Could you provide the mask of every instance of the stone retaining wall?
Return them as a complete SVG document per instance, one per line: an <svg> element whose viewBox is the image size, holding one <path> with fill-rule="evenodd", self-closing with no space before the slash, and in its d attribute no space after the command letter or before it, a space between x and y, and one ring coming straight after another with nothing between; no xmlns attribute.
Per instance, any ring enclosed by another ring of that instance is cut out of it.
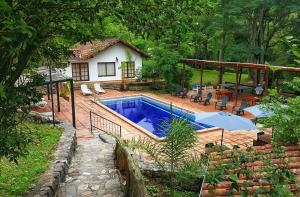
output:
<svg viewBox="0 0 300 197"><path fill-rule="evenodd" d="M117 161L117 165L120 171L126 178L126 194L124 195L131 197L135 197L140 196L147 197L149 196L144 184L143 177L138 165L137 164L135 159L133 158L134 154L127 148L118 142L117 144L116 151Z"/></svg>
<svg viewBox="0 0 300 197"><path fill-rule="evenodd" d="M39 124L44 123L52 123L52 112L46 112L42 113L34 111L30 111L27 116L26 119L31 122ZM61 123L60 121L55 119L55 123Z"/></svg>
<svg viewBox="0 0 300 197"><path fill-rule="evenodd" d="M147 162L140 158L141 159L136 159L138 162L139 167L143 175L148 178L152 180L156 180L154 181L163 185L168 185L170 184L169 179L169 171L166 171L159 166L158 164L151 162ZM176 183L175 181L175 185L176 185L184 190L188 191L199 192L201 188L203 180L203 177L200 177L202 178L190 180L188 183L180 182ZM137 157L138 156L134 157L137 158Z"/></svg>
<svg viewBox="0 0 300 197"><path fill-rule="evenodd" d="M55 197L59 188L59 184L64 181L73 155L76 149L77 143L75 129L71 125L63 123L58 125L64 129L64 130L60 138L59 145L58 143L57 149L54 154L54 161L50 165L48 170L43 174L40 177L36 184L27 192L26 196L43 197Z"/></svg>

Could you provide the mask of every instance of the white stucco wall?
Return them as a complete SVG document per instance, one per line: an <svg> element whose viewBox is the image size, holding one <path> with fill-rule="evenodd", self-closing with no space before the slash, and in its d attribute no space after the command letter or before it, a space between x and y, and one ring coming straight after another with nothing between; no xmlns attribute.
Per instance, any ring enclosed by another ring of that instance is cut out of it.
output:
<svg viewBox="0 0 300 197"><path fill-rule="evenodd" d="M121 62L124 61L129 61L127 60L126 49L127 49L131 52L132 56L132 61L136 62L135 63L135 69L141 68L142 66L142 56L138 53L122 44L117 44L113 46L112 46L105 50L100 53L93 58L89 59L88 63L89 65L89 77L90 81L104 81L117 80L121 80ZM115 62L116 70L116 76L100 77L98 77L98 68L97 63L99 62ZM71 65L69 65L65 70L65 75L72 77L72 72ZM118 59L118 61L116 61L116 56Z"/></svg>

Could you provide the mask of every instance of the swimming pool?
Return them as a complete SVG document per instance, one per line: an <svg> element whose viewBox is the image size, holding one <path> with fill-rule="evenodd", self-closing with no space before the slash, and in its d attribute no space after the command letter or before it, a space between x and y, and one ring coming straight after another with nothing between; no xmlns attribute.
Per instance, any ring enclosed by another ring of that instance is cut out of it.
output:
<svg viewBox="0 0 300 197"><path fill-rule="evenodd" d="M144 96L136 96L130 97L113 99L109 99L99 100L102 104L114 111L126 118L160 138L160 137L166 137L166 133L161 132L161 123L166 120L170 120L170 107L169 105L154 99ZM180 108L174 107L172 108L173 116L177 117L177 118L181 117L187 119L191 125L195 127L195 130L200 130L205 129L213 127L211 126L195 122L195 118L194 113L189 112Z"/></svg>

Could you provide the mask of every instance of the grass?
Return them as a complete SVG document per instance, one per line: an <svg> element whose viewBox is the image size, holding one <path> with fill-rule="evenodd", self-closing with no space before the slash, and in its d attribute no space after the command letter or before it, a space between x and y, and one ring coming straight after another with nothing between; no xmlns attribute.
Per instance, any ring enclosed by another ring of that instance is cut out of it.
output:
<svg viewBox="0 0 300 197"><path fill-rule="evenodd" d="M24 196L24 194L33 183L38 179L39 175L47 170L49 163L53 158L52 153L55 149L55 147L59 140L60 136L63 130L59 128L54 128L48 124L38 124L26 123L26 124L36 136L32 143L28 145L28 155L24 157L18 159L19 164L12 163L4 159L0 161L0 197Z"/></svg>
<svg viewBox="0 0 300 197"><path fill-rule="evenodd" d="M214 70L209 70L205 69L203 73L203 83L206 84L216 84L218 80L218 71ZM235 83L236 79L236 74L234 73L229 72L225 72L223 76L223 82L231 82ZM199 84L200 82L200 70L198 69L193 69L192 67L193 76L191 82L191 84ZM247 82L248 77L247 74L242 74L241 81L242 84Z"/></svg>

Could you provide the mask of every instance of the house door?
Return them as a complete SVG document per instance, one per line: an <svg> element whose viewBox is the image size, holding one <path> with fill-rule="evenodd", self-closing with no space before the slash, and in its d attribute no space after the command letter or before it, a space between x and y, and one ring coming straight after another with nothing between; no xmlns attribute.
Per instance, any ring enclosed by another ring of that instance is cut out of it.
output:
<svg viewBox="0 0 300 197"><path fill-rule="evenodd" d="M72 63L72 76L75 81L88 81L89 79L89 70L88 63Z"/></svg>
<svg viewBox="0 0 300 197"><path fill-rule="evenodd" d="M135 76L135 62L133 61L128 61L126 62L122 62L122 65L123 69L122 67L123 77L126 78L134 78Z"/></svg>

